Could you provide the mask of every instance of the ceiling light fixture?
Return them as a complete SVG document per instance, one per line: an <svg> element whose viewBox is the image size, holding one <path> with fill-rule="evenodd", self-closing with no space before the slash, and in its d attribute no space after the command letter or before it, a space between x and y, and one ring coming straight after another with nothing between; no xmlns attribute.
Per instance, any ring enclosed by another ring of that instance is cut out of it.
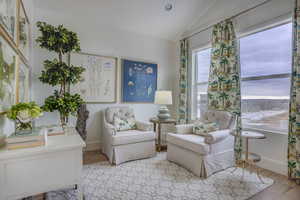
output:
<svg viewBox="0 0 300 200"><path fill-rule="evenodd" d="M167 3L165 6L165 11L171 11L173 7L174 6L170 3Z"/></svg>

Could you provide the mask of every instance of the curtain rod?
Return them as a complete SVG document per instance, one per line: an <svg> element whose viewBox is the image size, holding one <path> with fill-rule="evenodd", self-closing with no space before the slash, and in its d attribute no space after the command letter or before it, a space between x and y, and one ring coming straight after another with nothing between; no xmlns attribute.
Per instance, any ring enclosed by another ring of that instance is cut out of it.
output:
<svg viewBox="0 0 300 200"><path fill-rule="evenodd" d="M240 12L235 15L232 16L226 19L232 19L244 14L257 8L270 2L272 0L267 0L250 8L244 10ZM212 24L214 25L209 25L209 26L203 29L183 38L184 39L188 39L194 36L211 28L216 24Z"/></svg>

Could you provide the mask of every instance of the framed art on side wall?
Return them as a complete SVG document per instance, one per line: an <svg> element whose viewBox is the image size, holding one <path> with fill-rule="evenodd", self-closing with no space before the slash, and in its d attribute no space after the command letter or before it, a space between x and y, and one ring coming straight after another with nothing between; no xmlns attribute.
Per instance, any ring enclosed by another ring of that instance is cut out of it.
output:
<svg viewBox="0 0 300 200"><path fill-rule="evenodd" d="M18 0L0 0L0 24L3 30L6 31L10 38L15 42L16 42L16 33L17 35L16 27L17 5Z"/></svg>
<svg viewBox="0 0 300 200"><path fill-rule="evenodd" d="M117 72L117 58L84 53L72 53L71 56L71 65L82 66L85 68L85 72L83 74L83 80L79 83L75 85L71 89L71 91L79 94L83 97L85 102L90 103L112 103L116 102L116 94Z"/></svg>
<svg viewBox="0 0 300 200"><path fill-rule="evenodd" d="M29 55L30 33L30 26L29 22L25 9L23 2L24 1L19 0L20 3L18 7L19 7L18 22L18 30L17 43L20 50L24 58L26 58L27 62L29 59Z"/></svg>
<svg viewBox="0 0 300 200"><path fill-rule="evenodd" d="M13 48L11 47L1 34L0 37L0 113L1 113L5 112L8 108L16 102L16 63L17 55Z"/></svg>
<svg viewBox="0 0 300 200"><path fill-rule="evenodd" d="M17 88L17 96L16 101L19 102L29 102L30 98L30 93L29 95L30 87L30 70L28 66L20 59L18 59L18 69Z"/></svg>
<svg viewBox="0 0 300 200"><path fill-rule="evenodd" d="M122 62L122 102L143 103L154 103L154 95L157 88L157 73L158 69L157 64L137 61L123 59Z"/></svg>

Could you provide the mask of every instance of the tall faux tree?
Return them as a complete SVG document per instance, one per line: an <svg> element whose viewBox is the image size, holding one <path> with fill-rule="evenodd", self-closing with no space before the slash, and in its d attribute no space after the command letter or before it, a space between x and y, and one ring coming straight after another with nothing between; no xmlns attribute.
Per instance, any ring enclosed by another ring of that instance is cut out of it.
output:
<svg viewBox="0 0 300 200"><path fill-rule="evenodd" d="M60 114L61 125L64 126L67 124L69 115L71 114L75 115L79 107L83 102L83 101L79 94L70 94L69 88L71 84L75 84L82 80L82 74L85 69L81 66L75 66L64 62L63 58L72 52L76 52L80 51L80 45L79 40L76 33L70 31L61 25L56 27L48 24L44 22L37 22L37 26L41 34L36 40L40 47L49 50L50 52L54 52L58 54L58 56L52 60L44 60L44 68L39 79L42 82L50 85L54 87L59 85L59 90L55 90L54 94L45 99L45 103L43 107L44 110L50 112L57 110Z"/></svg>

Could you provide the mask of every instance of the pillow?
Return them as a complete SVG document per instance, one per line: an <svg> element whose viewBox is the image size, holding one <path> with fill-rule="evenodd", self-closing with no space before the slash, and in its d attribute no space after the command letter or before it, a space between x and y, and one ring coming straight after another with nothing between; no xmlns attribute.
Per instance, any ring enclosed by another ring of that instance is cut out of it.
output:
<svg viewBox="0 0 300 200"><path fill-rule="evenodd" d="M194 124L193 129L193 133L199 135L203 136L207 136L209 132L217 131L219 129L217 123L208 123L198 122Z"/></svg>
<svg viewBox="0 0 300 200"><path fill-rule="evenodd" d="M131 128L132 129L136 129L137 127L136 121L134 117L132 117L130 118L124 119L129 125Z"/></svg>
<svg viewBox="0 0 300 200"><path fill-rule="evenodd" d="M136 129L136 123L134 118L123 119L116 115L114 115L113 120L113 124L117 131L124 131L129 130Z"/></svg>

